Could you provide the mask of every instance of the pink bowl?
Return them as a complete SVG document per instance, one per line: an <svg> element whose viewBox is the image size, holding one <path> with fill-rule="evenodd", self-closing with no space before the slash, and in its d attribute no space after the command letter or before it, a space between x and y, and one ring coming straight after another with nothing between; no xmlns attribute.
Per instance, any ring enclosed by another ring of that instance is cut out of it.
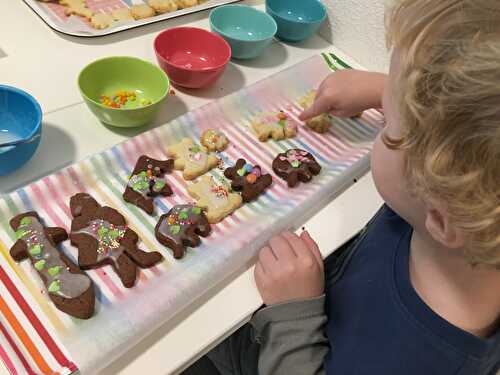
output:
<svg viewBox="0 0 500 375"><path fill-rule="evenodd" d="M155 38L154 45L155 52L160 66L167 74L171 81L176 85L189 88L199 88L206 87L214 83L223 72L231 56L231 49L228 43L221 37L213 33L199 28L187 27L178 27L166 30L162 32Z"/></svg>

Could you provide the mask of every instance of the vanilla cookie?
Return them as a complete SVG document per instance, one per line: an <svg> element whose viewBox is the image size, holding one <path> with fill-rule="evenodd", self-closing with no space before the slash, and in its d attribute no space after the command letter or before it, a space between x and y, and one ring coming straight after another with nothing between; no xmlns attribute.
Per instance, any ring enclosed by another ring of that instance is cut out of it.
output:
<svg viewBox="0 0 500 375"><path fill-rule="evenodd" d="M297 133L297 123L282 111L277 112L268 112L259 114L252 122L252 128L260 141L263 142L267 141L271 136L275 141L295 137Z"/></svg>
<svg viewBox="0 0 500 375"><path fill-rule="evenodd" d="M231 192L230 186L221 182L217 182L210 176L202 176L200 180L188 187L188 191L191 196L197 200L197 206L204 209L209 223L215 223L219 222L237 209L242 205L242 198L240 194Z"/></svg>
<svg viewBox="0 0 500 375"><path fill-rule="evenodd" d="M310 119L305 122L306 126L312 130L318 133L323 133L327 132L331 125L331 120L329 114L325 113L314 117ZM311 90L308 94L299 99L299 105L305 110L312 106L314 102L316 95L316 90Z"/></svg>
<svg viewBox="0 0 500 375"><path fill-rule="evenodd" d="M91 17L91 21L90 22L92 27L96 29L105 29L109 27L113 22L113 18L108 14L104 13L96 13Z"/></svg>
<svg viewBox="0 0 500 375"><path fill-rule="evenodd" d="M86 18L90 20L94 13L88 8L85 0L59 0L59 4L65 6L65 13L67 16L74 15L80 16Z"/></svg>
<svg viewBox="0 0 500 375"><path fill-rule="evenodd" d="M131 13L129 8L124 7L114 10L111 15L116 22L134 20L134 18Z"/></svg>
<svg viewBox="0 0 500 375"><path fill-rule="evenodd" d="M176 3L179 9L189 8L190 7L198 5L198 0L175 0Z"/></svg>
<svg viewBox="0 0 500 375"><path fill-rule="evenodd" d="M161 14L175 11L179 8L178 7L177 3L173 0L148 0L148 5L155 10L156 13Z"/></svg>
<svg viewBox="0 0 500 375"><path fill-rule="evenodd" d="M135 20L138 20L147 18L155 16L155 10L149 6L145 4L141 5L135 5L130 8L130 12L132 16Z"/></svg>
<svg viewBox="0 0 500 375"><path fill-rule="evenodd" d="M219 152L224 151L229 143L229 141L225 134L220 131L212 129L208 129L202 133L200 140L202 145L212 152L219 151Z"/></svg>
<svg viewBox="0 0 500 375"><path fill-rule="evenodd" d="M168 156L175 159L174 166L175 169L183 171L183 178L186 180L192 180L204 174L218 165L219 159L214 154L210 153L203 147L196 144L190 138L184 138L181 142L169 147L166 152Z"/></svg>

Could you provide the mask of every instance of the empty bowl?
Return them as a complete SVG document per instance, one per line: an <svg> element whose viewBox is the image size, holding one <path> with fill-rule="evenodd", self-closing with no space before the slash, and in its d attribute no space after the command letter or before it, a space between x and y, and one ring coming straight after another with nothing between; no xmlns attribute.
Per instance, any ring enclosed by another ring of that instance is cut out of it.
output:
<svg viewBox="0 0 500 375"><path fill-rule="evenodd" d="M0 85L0 144L23 139L32 139L29 142L9 147L0 147L0 176L6 175L14 171L22 166L29 161L39 146L42 127L42 112L39 104L31 95L19 89L10 86Z"/></svg>
<svg viewBox="0 0 500 375"><path fill-rule="evenodd" d="M266 0L266 12L273 17L276 22L278 27L277 36L281 39L287 41L296 42L304 40L312 36L319 28L326 17L326 10L322 3L318 0Z"/></svg>
<svg viewBox="0 0 500 375"><path fill-rule="evenodd" d="M188 88L201 88L206 87L212 84L220 77L231 57L231 49L227 42L220 36L205 30L199 28L187 27L178 27L165 30L158 35L154 42L154 48L160 66L168 75L171 81L176 85Z"/></svg>
<svg viewBox="0 0 500 375"><path fill-rule="evenodd" d="M233 58L242 59L250 59L259 56L272 41L277 29L276 23L271 16L252 7L244 5L227 5L215 8L210 14L210 20L211 30L220 35L228 42L231 47Z"/></svg>
<svg viewBox="0 0 500 375"><path fill-rule="evenodd" d="M109 57L95 61L88 65L81 71L78 80L80 91L88 107L101 122L115 127L134 127L146 125L154 120L164 100L168 95L170 86L168 77L162 70L152 63L133 57Z"/></svg>

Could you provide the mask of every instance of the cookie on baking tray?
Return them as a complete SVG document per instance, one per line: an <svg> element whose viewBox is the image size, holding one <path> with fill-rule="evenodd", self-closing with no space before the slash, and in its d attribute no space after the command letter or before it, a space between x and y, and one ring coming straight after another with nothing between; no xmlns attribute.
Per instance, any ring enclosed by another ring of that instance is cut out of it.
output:
<svg viewBox="0 0 500 375"><path fill-rule="evenodd" d="M179 259L184 256L187 246L192 247L200 246L200 237L206 237L211 233L211 228L206 216L201 208L193 205L185 204L187 205L175 205L168 213L161 216L155 228L155 235L158 241L169 248L173 251L174 258Z"/></svg>
<svg viewBox="0 0 500 375"><path fill-rule="evenodd" d="M197 200L197 206L198 206L204 209L209 222L213 224L219 222L237 209L242 205L242 198L240 194L231 192L231 188L222 182L216 182L213 177L206 175L200 178L197 182L188 186L188 193Z"/></svg>
<svg viewBox="0 0 500 375"><path fill-rule="evenodd" d="M80 16L90 20L94 13L87 7L86 0L59 0L59 4L65 6L65 13L67 16L74 15Z"/></svg>
<svg viewBox="0 0 500 375"><path fill-rule="evenodd" d="M142 4L138 5L134 5L130 8L130 12L132 16L135 20L138 20L147 18L155 16L156 12L153 8L146 4Z"/></svg>
<svg viewBox="0 0 500 375"><path fill-rule="evenodd" d="M148 5L152 8L153 8L156 13L161 14L171 12L178 10L178 6L175 0L147 0Z"/></svg>
<svg viewBox="0 0 500 375"><path fill-rule="evenodd" d="M318 133L324 133L328 131L331 125L331 118L329 114L325 113L314 117L310 119L305 122L306 126L312 130ZM312 106L314 102L316 95L316 91L312 89L309 93L299 99L299 105L305 110Z"/></svg>
<svg viewBox="0 0 500 375"><path fill-rule="evenodd" d="M203 147L196 144L190 138L184 138L182 141L169 147L166 152L169 157L173 157L175 159L174 166L175 169L183 171L183 178L186 180L192 180L204 174L215 167L219 164L219 159L214 154L210 153Z"/></svg>
<svg viewBox="0 0 500 375"><path fill-rule="evenodd" d="M198 0L175 0L176 3L179 9L182 9L192 7L198 5Z"/></svg>
<svg viewBox="0 0 500 375"><path fill-rule="evenodd" d="M295 137L297 133L297 123L292 119L283 111L277 112L267 112L257 115L253 120L251 126L259 141L266 142L270 137L276 141Z"/></svg>
<svg viewBox="0 0 500 375"><path fill-rule="evenodd" d="M153 266L163 259L162 255L157 252L146 252L138 249L139 237L132 229L128 228L124 216L114 209L109 207L102 207L91 195L80 193L72 197L70 201L70 209L74 218L71 225L70 239L72 244L78 248L78 265L83 269L95 268L105 264L112 265L125 287L130 288L136 283L137 267L146 268Z"/></svg>
<svg viewBox="0 0 500 375"><path fill-rule="evenodd" d="M105 29L109 27L114 21L112 16L108 14L104 13L97 13L93 15L92 16L90 22L92 27L96 29Z"/></svg>
<svg viewBox="0 0 500 375"><path fill-rule="evenodd" d="M129 21L134 20L134 18L131 13L129 8L125 7L121 7L123 8L115 9L111 14L112 17L115 22L125 21Z"/></svg>
<svg viewBox="0 0 500 375"><path fill-rule="evenodd" d="M220 152L224 151L227 147L229 143L228 139L224 133L218 130L212 129L206 129L202 134L200 138L201 143L208 151L215 152Z"/></svg>
<svg viewBox="0 0 500 375"><path fill-rule="evenodd" d="M154 209L154 197L159 196L168 196L174 193L164 178L164 175L171 172L175 162L171 159L163 161L157 160L144 155L137 161L134 169L124 192L123 197L125 201L135 205L143 210L152 216Z"/></svg>
<svg viewBox="0 0 500 375"><path fill-rule="evenodd" d="M313 155L306 151L298 149L291 149L283 153L280 153L274 160L272 166L275 174L287 181L288 187L295 187L300 181L305 183L311 181L314 176L319 174L321 170L321 166L318 164Z"/></svg>
<svg viewBox="0 0 500 375"><path fill-rule="evenodd" d="M50 228L43 225L39 216L36 212L28 212L12 218L9 225L16 233L17 241L10 250L10 254L14 260L19 262L25 259L29 259L44 285L48 296L59 310L80 319L88 319L93 315L95 303L94 287L89 277L84 273L66 257L64 253L56 249L57 245L69 238L64 228Z"/></svg>
<svg viewBox="0 0 500 375"><path fill-rule="evenodd" d="M226 169L224 172L225 177L231 180L231 188L236 191L241 191L242 198L244 202L250 202L257 198L272 184L272 178L270 174L263 174L260 166L247 163L244 159L238 159L235 165Z"/></svg>

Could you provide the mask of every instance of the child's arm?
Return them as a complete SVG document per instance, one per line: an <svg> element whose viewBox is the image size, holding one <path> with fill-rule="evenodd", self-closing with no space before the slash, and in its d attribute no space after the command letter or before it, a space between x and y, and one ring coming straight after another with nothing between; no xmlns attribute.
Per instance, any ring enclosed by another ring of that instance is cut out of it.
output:
<svg viewBox="0 0 500 375"><path fill-rule="evenodd" d="M269 245L261 250L255 270L255 277L258 289L267 307L257 313L251 322L255 330L256 340L261 345L259 354L258 367L260 375L282 375L305 374L317 375L324 374L323 361L329 349L329 344L325 334L325 327L327 320L324 310L324 275L323 260L316 244L306 231L299 236L286 232L271 239Z"/></svg>
<svg viewBox="0 0 500 375"><path fill-rule="evenodd" d="M318 90L314 104L300 115L300 120L306 120L324 113L330 113L335 116L342 117L351 117L371 108L380 108L382 105L382 97L386 78L386 74L354 70L341 70L333 73L323 81Z"/></svg>

